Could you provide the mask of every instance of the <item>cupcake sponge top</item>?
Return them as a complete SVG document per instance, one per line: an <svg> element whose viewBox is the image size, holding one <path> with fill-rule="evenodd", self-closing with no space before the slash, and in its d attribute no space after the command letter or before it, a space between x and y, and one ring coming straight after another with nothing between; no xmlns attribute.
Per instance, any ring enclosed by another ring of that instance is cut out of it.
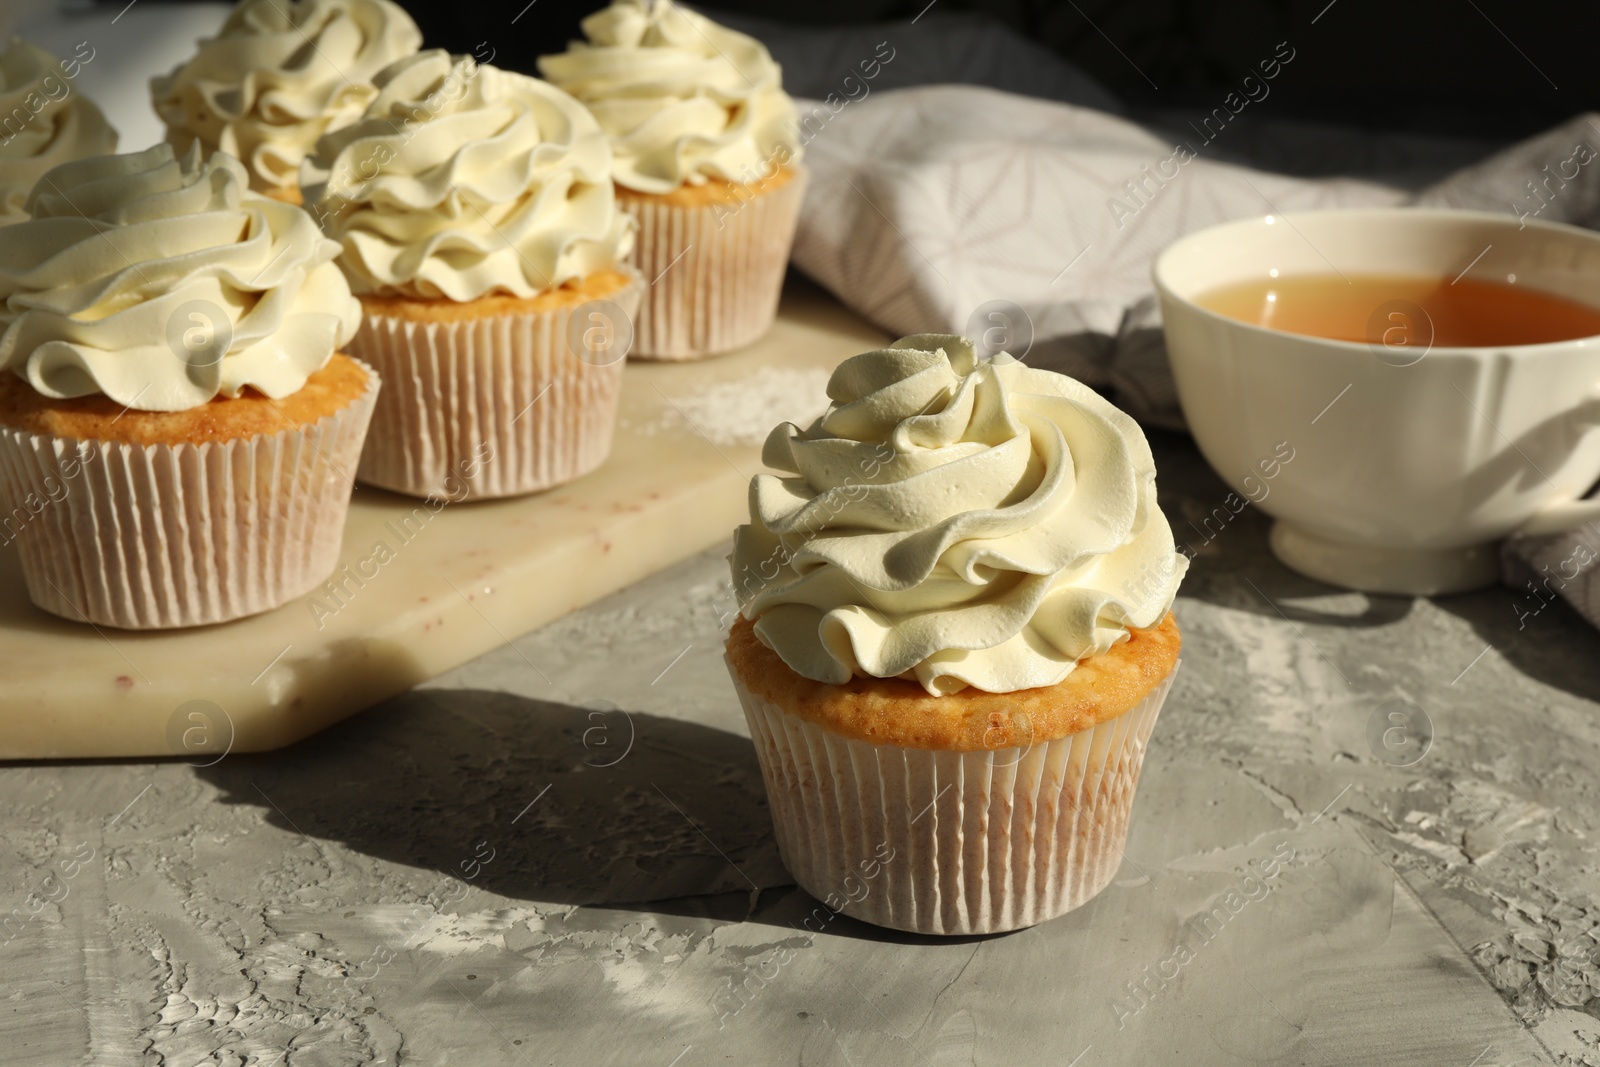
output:
<svg viewBox="0 0 1600 1067"><path fill-rule="evenodd" d="M129 409L100 393L58 400L40 394L18 376L0 373L0 426L33 434L74 440L169 446L220 443L272 435L309 426L346 408L368 389L373 375L361 363L337 353L323 367L311 374L301 388L283 399L270 398L253 389L245 389L237 398L216 397L203 404L178 411L142 411Z"/></svg>
<svg viewBox="0 0 1600 1067"><path fill-rule="evenodd" d="M1069 736L1124 714L1151 693L1176 668L1181 642L1178 626L1170 613L1155 627L1131 630L1128 639L1101 654L1083 659L1064 681L1052 686L994 694L970 688L950 695L933 696L913 681L855 676L838 686L799 676L759 639L750 620L738 617L728 637L727 656L740 681L752 693L798 717L849 738L876 744L922 749L972 751L1017 748Z"/></svg>

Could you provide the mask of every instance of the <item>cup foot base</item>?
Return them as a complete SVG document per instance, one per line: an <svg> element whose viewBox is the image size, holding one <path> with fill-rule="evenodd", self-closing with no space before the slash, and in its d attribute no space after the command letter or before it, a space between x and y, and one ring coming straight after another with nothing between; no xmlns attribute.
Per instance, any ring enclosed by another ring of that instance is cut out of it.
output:
<svg viewBox="0 0 1600 1067"><path fill-rule="evenodd" d="M1274 555L1288 567L1309 577L1362 592L1424 596L1464 592L1496 585L1500 579L1499 554L1495 542L1450 549L1389 548L1354 544L1329 539L1306 529L1280 520L1273 523L1269 542Z"/></svg>

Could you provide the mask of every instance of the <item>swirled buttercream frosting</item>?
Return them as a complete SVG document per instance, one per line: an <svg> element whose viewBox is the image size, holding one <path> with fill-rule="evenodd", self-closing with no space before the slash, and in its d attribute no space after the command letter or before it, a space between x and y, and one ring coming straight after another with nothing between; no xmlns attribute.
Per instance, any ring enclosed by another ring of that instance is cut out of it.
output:
<svg viewBox="0 0 1600 1067"><path fill-rule="evenodd" d="M856 676L912 679L937 696L972 687L995 693L1057 684L1085 657L1101 652L1165 618L1187 565L1157 504L1154 461L1143 433L1132 419L1073 378L1028 367L1006 355L978 359L969 340L955 336L915 335L841 363L828 383L829 410L806 429L783 423L767 438L763 462L783 474L755 476L749 490L750 522L737 530L731 562L736 596L757 635L800 675L836 685Z"/></svg>
<svg viewBox="0 0 1600 1067"><path fill-rule="evenodd" d="M359 122L323 137L307 170L306 203L342 248L340 263L356 293L464 301L499 292L525 297L623 261L632 249L634 222L618 209L610 176L611 150L595 119L573 97L542 81L432 49L396 62L378 75L379 95Z"/></svg>
<svg viewBox="0 0 1600 1067"><path fill-rule="evenodd" d="M153 105L167 127L167 139L180 153L197 141L207 155L219 149L244 161L257 191L297 188L300 166L321 135L358 119L378 92L370 81L381 68L421 47L421 32L402 8L388 0L244 0L233 9L216 37L203 40L194 56L168 74L151 79Z"/></svg>
<svg viewBox="0 0 1600 1067"><path fill-rule="evenodd" d="M94 157L61 165L45 174L24 205L32 218L7 228L0 242L0 367L20 375L45 396L61 399L101 393L134 410L183 411L222 395L235 398L247 386L276 399L298 391L356 331L361 311L333 260L338 251L303 210L250 192L242 164L221 152L202 162L197 147L178 159L170 145L161 144L140 153Z"/></svg>
<svg viewBox="0 0 1600 1067"><path fill-rule="evenodd" d="M776 155L786 163L800 158L795 106L781 87L781 69L759 41L720 25L669 0L619 0L581 22L587 40L573 42L566 53L539 58L543 75L587 104L613 142L616 180L621 186L659 195L685 184L702 184L710 178L749 183L763 176Z"/></svg>
<svg viewBox="0 0 1600 1067"><path fill-rule="evenodd" d="M16 38L0 56L0 227L26 218L23 206L29 191L48 170L62 163L115 151L117 136L98 107L79 92L74 82L80 66L78 59L59 61L41 48Z"/></svg>

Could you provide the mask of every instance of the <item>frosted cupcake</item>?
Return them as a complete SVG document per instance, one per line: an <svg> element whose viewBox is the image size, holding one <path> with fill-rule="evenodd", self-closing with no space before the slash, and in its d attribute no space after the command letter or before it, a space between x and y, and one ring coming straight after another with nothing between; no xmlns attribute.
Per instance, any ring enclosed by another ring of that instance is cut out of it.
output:
<svg viewBox="0 0 1600 1067"><path fill-rule="evenodd" d="M594 119L573 98L544 82L434 50L403 59L378 75L379 93L362 121L324 137L308 170L307 205L342 247L339 263L361 301L365 319L350 351L373 364L386 381L358 475L363 482L415 496L499 497L536 491L571 480L601 464L611 447L632 318L643 287L626 261L634 226L617 208L610 180L611 152Z"/></svg>
<svg viewBox="0 0 1600 1067"><path fill-rule="evenodd" d="M1108 884L1118 868L1145 747L1177 666L1180 637L1170 609L1186 564L1157 505L1153 458L1138 425L1083 384L1000 356L982 361L963 337L919 334L843 362L831 376L829 411L807 429L782 424L765 443L764 462L784 476L757 475L750 488L750 523L737 529L731 563L741 615L728 639L728 660L764 773L781 854L799 884L830 908L879 925L929 934L985 934L1038 923L1082 904Z"/></svg>
<svg viewBox="0 0 1600 1067"><path fill-rule="evenodd" d="M81 46L73 58L59 61L43 49L15 37L0 57L0 227L27 218L23 204L34 185L50 168L77 159L114 152L118 137L98 107L80 93L75 84L82 62L93 58L93 49L84 57Z"/></svg>
<svg viewBox="0 0 1600 1067"><path fill-rule="evenodd" d="M684 360L729 351L758 341L773 322L804 189L795 107L781 87L781 70L761 43L666 0L618 0L581 23L588 41L572 43L568 52L539 59L540 72L588 106L612 140L619 202L640 224L635 261L651 285L640 310L633 355L645 358Z"/></svg>
<svg viewBox="0 0 1600 1067"><path fill-rule="evenodd" d="M421 47L421 33L407 12L389 0L243 0L232 11L216 37L202 40L195 55L166 75L151 79L154 108L167 127L166 139L181 153L197 142L206 155L220 149L245 163L253 189L289 203L300 203L299 178L301 164L322 134L359 119L378 92L370 81L381 68Z"/></svg>
<svg viewBox="0 0 1600 1067"><path fill-rule="evenodd" d="M0 508L18 545L29 595L38 607L70 619L127 628L165 628L220 622L273 608L322 582L336 565L356 462L379 382L370 369L335 352L355 331L360 309L332 261L338 250L300 209L249 193L243 166L221 152L202 163L197 149L178 160L168 144L135 154L93 157L48 171L24 204L32 218L7 228L0 242Z"/></svg>

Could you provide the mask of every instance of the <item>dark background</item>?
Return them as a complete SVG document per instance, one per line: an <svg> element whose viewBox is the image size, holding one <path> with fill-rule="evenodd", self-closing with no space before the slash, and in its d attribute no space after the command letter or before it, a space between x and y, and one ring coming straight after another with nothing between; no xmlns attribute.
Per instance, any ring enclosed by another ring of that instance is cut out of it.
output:
<svg viewBox="0 0 1600 1067"><path fill-rule="evenodd" d="M1176 141L1183 138L1285 42L1295 57L1218 143L1208 157L1305 177L1352 175L1419 190L1502 147L1592 109L1600 99L1600 3L1559 0L935 0L821 0L785 4L765 0L699 0L688 5L764 41L783 67L784 85L795 96L820 99L837 90L881 41L891 42L897 57L870 86L872 92L934 82L963 82L1116 112ZM536 60L580 36L579 21L610 0L399 0L421 26L426 46L477 56L504 68L537 74ZM1600 147L1600 123L1590 144Z"/></svg>
<svg viewBox="0 0 1600 1067"><path fill-rule="evenodd" d="M927 7L926 0L821 0L779 4L754 0L717 0L697 5L715 18L725 13L816 28L875 22L901 23L896 41L913 50L919 31L983 22L1001 24L1074 64L1137 111L1152 108L1209 110L1282 40L1295 47L1294 78L1282 77L1261 107L1276 118L1308 119L1375 130L1424 132L1499 141L1535 132L1589 108L1600 98L1600 4L1538 0L1333 0L1218 0L936 1L913 27L905 25ZM596 0L490 0L484 3L402 0L421 26L428 44L468 53L485 40L497 49L496 64L531 71L537 55L563 49ZM785 69L786 80L803 93L815 73Z"/></svg>

